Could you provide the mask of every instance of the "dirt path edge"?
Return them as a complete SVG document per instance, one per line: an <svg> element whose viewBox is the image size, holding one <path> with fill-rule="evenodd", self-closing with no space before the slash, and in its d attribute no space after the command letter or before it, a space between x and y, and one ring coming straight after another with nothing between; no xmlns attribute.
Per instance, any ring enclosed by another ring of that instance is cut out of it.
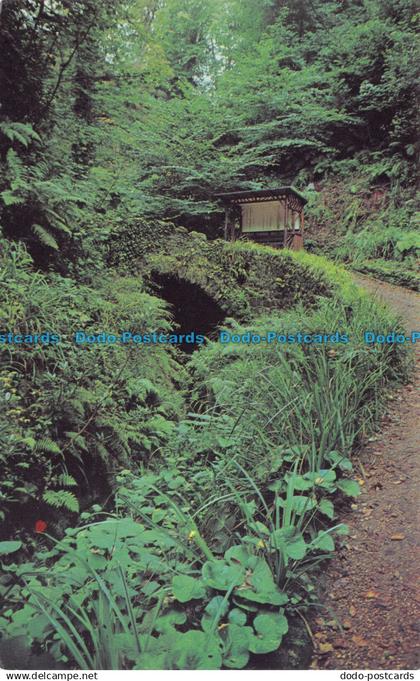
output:
<svg viewBox="0 0 420 681"><path fill-rule="evenodd" d="M380 434L369 442L358 456L365 476L362 494L352 506L352 510L341 520L350 526L350 536L337 552L325 574L321 588L326 609L313 621L315 646L314 657L311 665L313 669L339 669L412 670L418 668L420 623L419 614L420 595L417 586L419 557L419 492L420 466L418 456L420 449L420 343L416 349L416 366L412 382L402 388L394 395L381 426ZM420 329L420 295L410 290L357 274L353 278L358 284L383 300L401 317L407 332Z"/></svg>

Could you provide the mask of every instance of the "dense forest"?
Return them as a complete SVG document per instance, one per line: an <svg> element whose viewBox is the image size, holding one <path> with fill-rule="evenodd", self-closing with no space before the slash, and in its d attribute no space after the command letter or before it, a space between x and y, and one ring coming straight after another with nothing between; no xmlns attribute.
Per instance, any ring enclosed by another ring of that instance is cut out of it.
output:
<svg viewBox="0 0 420 681"><path fill-rule="evenodd" d="M347 531L339 511L361 492L351 457L377 426L391 388L409 377L410 357L405 345L367 346L359 341L364 328L381 334L402 328L391 312L353 285L349 274L339 264L415 289L420 281L415 262L420 248L415 199L418 57L416 1L407 0L34 0L4 0L0 15L1 76L0 85L0 460L1 576L0 657L10 667L81 669L209 669L305 667L311 660L307 620L322 598L316 587L316 574ZM243 241L224 243L220 192L281 186L295 185L307 198L305 252L275 250ZM329 346L222 344L216 341L218 326L240 336L273 329L282 334L338 332L351 340ZM207 340L194 349L172 344L73 343L73 333L170 333L175 329L203 334Z"/></svg>

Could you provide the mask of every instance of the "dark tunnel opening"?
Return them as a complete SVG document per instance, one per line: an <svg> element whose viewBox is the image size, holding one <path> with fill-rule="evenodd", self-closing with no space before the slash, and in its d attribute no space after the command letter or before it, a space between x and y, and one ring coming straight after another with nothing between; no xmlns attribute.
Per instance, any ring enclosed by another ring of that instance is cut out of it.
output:
<svg viewBox="0 0 420 681"><path fill-rule="evenodd" d="M197 335L201 335L211 338L217 338L217 327L222 324L226 316L225 312L215 300L210 296L198 285L172 275L153 272L150 279L155 293L169 303L174 322L174 333L187 335L193 332ZM198 349L199 345L186 342L181 342L178 347L189 354Z"/></svg>

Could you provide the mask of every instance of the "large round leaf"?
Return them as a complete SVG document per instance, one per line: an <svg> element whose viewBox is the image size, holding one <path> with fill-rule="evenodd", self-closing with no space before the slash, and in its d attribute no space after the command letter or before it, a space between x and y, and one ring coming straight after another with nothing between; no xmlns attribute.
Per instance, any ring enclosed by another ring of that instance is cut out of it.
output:
<svg viewBox="0 0 420 681"><path fill-rule="evenodd" d="M203 670L220 669L222 663L222 659L219 640L215 637L201 631L192 630L182 634L178 634L177 638L172 648L167 657L167 669L190 670Z"/></svg>
<svg viewBox="0 0 420 681"><path fill-rule="evenodd" d="M245 576L245 570L239 565L228 565L222 560L215 560L204 563L202 570L202 578L205 585L219 590L226 591L233 586L237 586L243 583Z"/></svg>
<svg viewBox="0 0 420 681"><path fill-rule="evenodd" d="M345 495L353 497L357 497L361 494L361 490L359 484L354 480L346 479L342 479L337 482L337 486Z"/></svg>
<svg viewBox="0 0 420 681"><path fill-rule="evenodd" d="M317 537L312 540L311 545L312 548L317 550L330 552L334 551L335 545L331 534L325 531L319 531Z"/></svg>
<svg viewBox="0 0 420 681"><path fill-rule="evenodd" d="M225 667L236 669L241 669L245 667L249 659L249 646L253 633L252 628L250 627L237 625L232 623L226 630L221 633L224 641L223 663Z"/></svg>
<svg viewBox="0 0 420 681"><path fill-rule="evenodd" d="M255 653L267 653L276 650L280 645L283 635L287 633L288 629L288 623L286 617L281 614L276 614L270 613L258 615L254 620L253 624L256 634L250 641L249 649Z"/></svg>
<svg viewBox="0 0 420 681"><path fill-rule="evenodd" d="M184 603L194 599L198 599L203 598L206 594L205 588L201 581L187 575L178 575L173 578L172 584L174 597L180 602Z"/></svg>

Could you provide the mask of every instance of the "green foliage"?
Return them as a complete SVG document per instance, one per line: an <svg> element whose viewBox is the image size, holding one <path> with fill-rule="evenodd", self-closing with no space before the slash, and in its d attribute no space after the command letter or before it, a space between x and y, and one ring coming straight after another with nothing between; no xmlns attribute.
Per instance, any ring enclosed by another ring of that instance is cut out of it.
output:
<svg viewBox="0 0 420 681"><path fill-rule="evenodd" d="M350 167L341 167L336 176L327 180L315 191L309 192L309 203L306 211L307 219L307 232L306 245L309 249L343 261L355 268L383 279L414 288L418 285L417 262L419 253L418 220L415 198L411 189L402 189L391 164L372 164L360 170L356 162ZM390 188L384 182L384 173L389 177ZM380 182L375 181L375 173L379 174Z"/></svg>
<svg viewBox="0 0 420 681"><path fill-rule="evenodd" d="M364 259L373 259L394 260L399 261L418 258L420 252L420 238L418 232L414 231L404 231L397 228L389 227L384 227L380 230L374 227L375 225L368 224L359 233L346 236L341 247L338 249L337 254L352 260L356 264ZM408 261L404 264L408 265Z"/></svg>
<svg viewBox="0 0 420 681"><path fill-rule="evenodd" d="M81 223L85 220L87 205L92 206L83 165L89 164L89 154L79 154L82 144L87 149L92 143L91 127L93 120L89 89L95 90L94 74L101 61L98 39L107 28L115 15L113 4L107 0L99 5L92 0L70 4L60 1L47 8L27 0L17 4L9 4L2 13L1 40L3 48L3 72L0 90L2 98L0 133L0 219L7 236L23 239L42 265L54 262L60 268L60 259L53 253L60 247L69 255L69 244L73 236L77 238ZM64 271L69 263L61 263Z"/></svg>
<svg viewBox="0 0 420 681"><path fill-rule="evenodd" d="M99 521L85 513L89 522L79 529L68 529L64 538L50 549L38 552L35 563L10 564L6 567L7 611L2 623L10 637L25 636L28 645L34 644L51 653L57 661L88 668L185 669L244 668L251 654L264 654L277 649L288 630L287 612L294 612L288 596L279 587L271 563L272 554L281 554L286 562L289 555L295 567L307 553L332 550L320 536L307 545L291 525L284 529L273 527L271 538L259 543L252 537L243 537L242 541L230 547L219 560L203 555L198 529L188 532L193 518L184 511L185 505L196 500L188 495L188 481L175 471L164 470L160 474L136 477L126 471L121 472L119 512L129 508L132 515ZM15 579L23 583L27 600L23 607L19 601L20 592ZM189 630L185 630L186 615L178 604L189 609ZM262 523L253 521L261 535Z"/></svg>
<svg viewBox="0 0 420 681"><path fill-rule="evenodd" d="M133 328L139 333L154 329L168 330L171 326L162 302L143 292L140 281L115 277L99 282L96 289L75 285L71 280L55 275L47 276L31 271L29 258L23 248L3 241L1 260L2 297L0 314L2 331L24 336L60 335L61 343L1 344L0 399L1 403L0 434L4 474L1 485L1 514L8 513L10 521L17 503L25 505L41 498L48 506L77 512L81 494L95 495L104 492L112 482L115 469L122 464L146 459L168 438L174 421L182 410L183 399L173 386L184 375L174 352L154 345L145 353L133 346L114 345L79 347L73 342L73 334L80 329L96 333L104 329L118 334Z"/></svg>
<svg viewBox="0 0 420 681"><path fill-rule="evenodd" d="M60 666L84 669L241 669L253 655L266 655L285 643L294 620L318 604L314 583L321 562L330 557L346 528L335 521L339 505L361 494L352 472L351 452L377 425L391 384L407 379L409 364L406 349L398 345L367 347L361 340L362 331L399 331L399 322L382 307L356 292L345 272L325 258L220 240L223 219L216 192L295 183L308 192L309 244L362 270L414 286L418 241L414 223L415 98L417 50L415 2L349 1L162 0L22 2L4 4L0 29L3 65L0 134L0 219L5 237L0 244L0 328L22 336L59 333L62 343L1 343L0 372L0 515L11 539L0 542L2 614L0 628L6 642L49 655ZM165 304L152 293L155 278L166 274L202 288L229 316L225 327L238 334L276 330L283 334L338 332L350 335L350 343L331 346L206 344L189 362L171 347L155 345L146 349L116 344L76 347L73 332L169 331L172 322ZM49 534L32 527L35 516L46 519Z"/></svg>
<svg viewBox="0 0 420 681"><path fill-rule="evenodd" d="M0 542L0 555L5 555L16 552L17 551L21 548L22 544L22 542L18 541L4 541Z"/></svg>
<svg viewBox="0 0 420 681"><path fill-rule="evenodd" d="M34 130L32 126L27 124L7 121L0 124L0 132L11 141L19 141L25 148L34 140L41 141L40 137Z"/></svg>
<svg viewBox="0 0 420 681"><path fill-rule="evenodd" d="M420 276L417 271L408 270L406 264L393 261L386 260L367 260L356 263L354 266L355 269L366 274L398 285L407 287L416 291L420 291Z"/></svg>
<svg viewBox="0 0 420 681"><path fill-rule="evenodd" d="M229 331L237 335L256 334L263 338L270 328L283 335L324 333L326 328L347 334L350 343L306 346L298 343L286 344L211 343L205 350L195 353L191 363L194 371L196 399L206 395L208 407L230 416L235 435L229 446L229 453L259 481L263 481L286 453L303 447L317 472L324 467L325 459L331 459L331 452L340 452L340 457L348 457L354 446L374 425L381 413L386 400L386 386L389 381L406 379L408 369L406 352L395 347L368 348L363 341L363 332L368 328L381 333L399 328L395 319L366 298L354 299L350 308L335 301L323 302L318 310L309 314L299 307L291 312L256 320L250 325L231 324ZM216 433L217 419L213 428Z"/></svg>
<svg viewBox="0 0 420 681"><path fill-rule="evenodd" d="M108 243L109 251L109 261L111 265L118 267L130 269L134 271L133 264L133 260L144 259L150 252L159 251L165 247L165 243L173 234L175 228L173 224L155 220L151 220L137 219L130 222L121 224L113 233L111 238Z"/></svg>
<svg viewBox="0 0 420 681"><path fill-rule="evenodd" d="M6 235L25 239L37 261L86 278L86 269L99 269L108 236L141 218L151 221L167 220L220 237L223 217L214 196L219 190L261 187L296 182L304 189L310 181L331 178L342 171L353 178L360 174L368 186L378 181L390 187L394 199L413 185L415 150L416 25L418 18L413 2L392 9L377 0L367 3L307 2L259 3L218 0L210 5L202 0L167 0L157 5L151 0L130 0L117 8L116 3L87 1L68 8L63 1L38 14L32 2L8 6L3 13L2 28L5 48L4 117L0 131L0 172L1 218ZM335 223L353 231L361 204L358 195L342 206ZM119 259L116 246L110 254L116 263Z"/></svg>
<svg viewBox="0 0 420 681"><path fill-rule="evenodd" d="M79 511L79 503L77 499L73 493L66 490L55 491L51 490L46 490L43 495L43 500L50 506L54 508L63 508L76 513Z"/></svg>
<svg viewBox="0 0 420 681"><path fill-rule="evenodd" d="M252 655L264 655L277 649L288 634L289 622L318 603L313 581L321 562L331 556L337 540L348 528L334 522L337 496L353 498L360 494L359 484L353 479L350 453L357 438L370 434L381 414L388 384L406 377L407 357L403 346L368 348L358 339L368 320L371 330L398 329L397 321L383 308L366 297L338 286L345 296L345 303L327 298L308 314L304 307L252 321L250 328L231 322L237 333L279 328L283 333L309 332L337 328L353 337L350 345L317 348L210 344L194 354L192 365L197 409L171 428L151 459L142 458L137 468L117 470L115 504L105 514L98 505L81 514L82 527L68 528L60 542L47 536L30 562L6 563L4 583L5 610L0 625L9 638L23 636L27 646L49 653L59 663L87 669L244 669ZM51 505L68 507L75 480L64 471L54 479L63 489L47 493ZM27 441L39 451L58 455L56 441L45 437ZM112 291L115 300L122 290L126 296L131 280L125 278ZM304 262L322 268L323 262L306 255L299 258ZM137 395L146 395L151 385L145 381ZM5 549L19 556L20 542ZM87 386L79 398L82 407L88 396ZM108 305L108 313L115 315L115 308ZM130 386L142 383L139 377Z"/></svg>

